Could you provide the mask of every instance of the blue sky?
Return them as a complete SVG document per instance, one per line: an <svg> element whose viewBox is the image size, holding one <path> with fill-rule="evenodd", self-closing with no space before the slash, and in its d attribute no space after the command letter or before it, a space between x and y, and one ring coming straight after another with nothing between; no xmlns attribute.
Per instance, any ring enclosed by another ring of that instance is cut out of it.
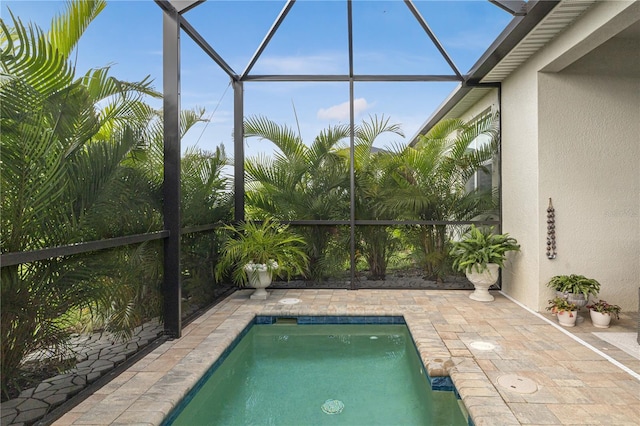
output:
<svg viewBox="0 0 640 426"><path fill-rule="evenodd" d="M150 74L157 90L162 90L162 10L151 0L110 0L105 9L85 32L77 51L77 70L79 76L91 68L112 65L112 75L123 80L139 80ZM454 74L402 0L376 1L354 0L354 70L356 74ZM348 74L347 13L346 2L338 0L303 1L296 3L253 69L252 74ZM349 83L281 83L247 82L245 86L245 115L261 115L300 131L305 142L310 143L320 130L339 123L348 123ZM244 1L210 0L186 13L190 22L237 73L242 73L285 2L280 0ZM209 123L196 126L183 141L183 149L195 145L203 149L212 149L223 143L228 154L233 156L233 92L229 85L229 78L184 34L181 45L182 108L204 107ZM413 2L462 74L466 73L512 18L509 14L486 1L430 1ZM395 142L405 143L455 87L455 83L430 82L426 83L354 83L356 124L371 115L384 115L402 126L406 139L395 136L382 138L376 145L382 147ZM8 7L25 23L31 21L47 30L53 16L64 10L64 1L2 0L1 17L10 25ZM245 149L248 156L271 151L271 143L248 138Z"/></svg>

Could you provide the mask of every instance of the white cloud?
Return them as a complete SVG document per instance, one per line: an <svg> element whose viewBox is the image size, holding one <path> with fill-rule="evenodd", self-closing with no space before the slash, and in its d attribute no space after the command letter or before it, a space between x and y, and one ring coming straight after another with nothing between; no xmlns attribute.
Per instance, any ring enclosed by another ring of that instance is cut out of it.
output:
<svg viewBox="0 0 640 426"><path fill-rule="evenodd" d="M350 106L348 101L343 103L326 108L327 109L322 108L318 111L317 116L319 119L345 121L349 120L350 116ZM354 99L354 116L357 117L362 112L370 107L365 98Z"/></svg>
<svg viewBox="0 0 640 426"><path fill-rule="evenodd" d="M316 74L329 74L339 72L340 68L341 58L333 53L302 56L267 56L259 58L252 72L254 74ZM345 71L346 73L346 65L344 65Z"/></svg>

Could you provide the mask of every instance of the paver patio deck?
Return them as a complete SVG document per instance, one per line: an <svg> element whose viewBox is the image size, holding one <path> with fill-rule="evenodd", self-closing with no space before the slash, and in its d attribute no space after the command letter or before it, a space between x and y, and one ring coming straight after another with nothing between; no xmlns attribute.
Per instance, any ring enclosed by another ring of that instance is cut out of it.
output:
<svg viewBox="0 0 640 426"><path fill-rule="evenodd" d="M158 425L255 315L286 316L309 315L403 315L429 374L435 376L449 373L475 425L558 424L579 424L640 425L640 360L616 351L617 358L627 356L623 366L608 358L604 350L615 353L615 347L590 348L546 320L550 315L538 315L525 309L498 292L494 302L486 303L469 300L468 291L432 290L284 290L273 290L267 301L249 300L250 290L238 291L185 327L182 338L166 342L59 419L54 425ZM510 374L524 383L534 382L536 390L528 394L504 385ZM476 349L475 341L493 344L492 350ZM282 298L298 298L300 303L292 305L278 303Z"/></svg>

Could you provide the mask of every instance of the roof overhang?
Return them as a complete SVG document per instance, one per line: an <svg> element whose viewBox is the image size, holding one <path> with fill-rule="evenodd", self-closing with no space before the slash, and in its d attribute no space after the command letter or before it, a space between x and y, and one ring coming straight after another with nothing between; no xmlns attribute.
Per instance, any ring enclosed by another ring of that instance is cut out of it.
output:
<svg viewBox="0 0 640 426"><path fill-rule="evenodd" d="M484 85L481 87L471 87L460 84L455 88L445 100L427 120L410 140L412 144L416 142L419 136L427 133L435 124L444 119L459 117L479 100L497 87L497 85Z"/></svg>
<svg viewBox="0 0 640 426"><path fill-rule="evenodd" d="M419 135L427 133L435 124L443 119L462 116L468 109L495 87L499 87L500 83L516 69L575 21L582 14L598 1L597 0L553 1L540 0L535 2L528 2L525 16L516 16L476 63L466 77L464 83L458 86L440 106L425 122L411 139L412 143L416 141Z"/></svg>

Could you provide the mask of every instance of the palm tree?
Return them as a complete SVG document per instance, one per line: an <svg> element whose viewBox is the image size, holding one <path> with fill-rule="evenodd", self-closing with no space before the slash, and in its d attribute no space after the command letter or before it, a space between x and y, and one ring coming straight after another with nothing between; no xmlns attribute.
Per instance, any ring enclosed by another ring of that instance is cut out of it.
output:
<svg viewBox="0 0 640 426"><path fill-rule="evenodd" d="M382 133L392 133L400 136L404 136L399 125L389 123L389 118L373 116L355 127L354 165L355 173L355 217L359 220L389 220L395 218L396 213L390 210L384 202L390 178L388 171L384 166L391 154L387 151L382 150L374 152L373 144ZM365 258L368 264L368 279L385 279L387 265L391 255L395 254L395 249L398 242L389 228L385 226L373 225L361 225L356 230L357 239L356 244L357 252ZM343 149L341 153L348 162L349 149Z"/></svg>
<svg viewBox="0 0 640 426"><path fill-rule="evenodd" d="M125 174L119 164L144 144L144 131L152 109L142 101L145 95L157 96L148 79L134 83L123 82L109 76L109 68L91 70L77 79L70 56L83 32L106 5L104 0L69 2L65 12L54 18L48 34L32 24L25 26L20 19L12 15L13 27L0 20L0 97L2 214L0 220L2 226L1 253L26 251L78 242L97 235L85 225L92 222L89 212L103 202L113 182L122 180ZM87 266L91 261L88 254L40 261L1 268L1 373L3 390L14 377L25 354L42 347L59 346L66 336L58 318L67 311L89 305L105 291L97 279L97 272Z"/></svg>
<svg viewBox="0 0 640 426"><path fill-rule="evenodd" d="M350 135L349 126L339 125L323 130L314 140L310 146L305 145L300 137L286 126L281 126L263 117L250 117L245 120L245 136L256 137L270 141L278 148L273 157L260 156L247 159L245 167L247 179L247 204L258 218L270 215L282 221L297 220L324 220L347 219L349 215L349 197L348 193L349 181L348 165L337 151L338 143ZM338 230L332 226L312 225L303 227L296 231L306 240L309 259L309 276L315 280L319 280L326 276L332 260L327 255L331 242Z"/></svg>
<svg viewBox="0 0 640 426"><path fill-rule="evenodd" d="M229 178L224 175L225 168L229 162L223 146L219 146L212 152L192 147L187 148L181 159L181 221L183 227L189 227L226 222L232 219L233 195L231 191ZM202 305L211 301L216 291L214 271L220 249L221 237L219 229L205 232L184 233L181 238L181 260L183 296L190 304ZM160 202L162 195L164 150L164 137L162 116L160 112L156 112L147 126L146 139L149 145L144 151L133 156L126 163L140 172L155 195L154 199L158 200L158 211L162 211ZM179 135L182 139L196 124L204 121L205 110L201 108L181 110Z"/></svg>
<svg viewBox="0 0 640 426"><path fill-rule="evenodd" d="M497 151L498 143L498 114L489 114L471 123L456 119L443 120L435 126L425 135L421 136L415 146L399 147L395 149L396 157L387 165L394 175L394 186L389 186L385 197L387 206L397 212L406 212L405 219L414 219L428 221L461 221L470 220L480 214L491 211L496 208L496 202L490 191L473 190L469 192L465 187L470 178L479 170L483 170L487 162L493 158ZM445 262L448 251L446 246L448 239L446 224L428 224L409 228L409 233L412 239L424 256L426 274L431 277L438 278L446 272ZM487 139L486 143L479 147L474 147L474 142L480 139Z"/></svg>
<svg viewBox="0 0 640 426"><path fill-rule="evenodd" d="M230 219L232 199L229 179L223 175L224 167L229 165L223 146L218 146L214 152L207 151L194 148L188 148L182 158L182 177L181 182L182 206L182 222L183 226L201 225Z"/></svg>
<svg viewBox="0 0 640 426"><path fill-rule="evenodd" d="M191 226L227 222L231 220L233 199L228 178L223 175L224 167L229 164L222 145L213 152L190 148L183 155L181 167L181 205L183 226ZM211 302L215 295L216 290L215 269L221 249L223 231L216 229L210 232L183 234L181 238L181 265L183 273L183 298L188 299L191 304L201 305Z"/></svg>
<svg viewBox="0 0 640 426"><path fill-rule="evenodd" d="M122 179L113 179L105 191L113 197L105 197L105 203L95 207L85 216L93 219L85 222L90 230L99 230L104 236L106 231L115 229L121 234L147 232L162 228L162 198L164 147L163 121L161 112L155 110L146 124L144 133L145 149L133 151L121 164ZM124 247L102 255L103 270L119 271L100 277L105 289L113 289L96 301L94 313L98 316L105 329L122 337L127 337L132 329L146 320L160 314L161 298L158 292L161 276L161 245L155 242L135 247ZM181 161L181 220L184 227L210 224L230 220L232 199L228 181L222 174L228 162L223 147L218 147L214 153L191 147L186 150ZM181 267L183 275L183 296L189 304L198 307L212 301L216 291L214 269L220 249L220 230L206 232L185 233L181 238ZM180 111L180 138L184 137L197 123L204 121L205 110L200 108ZM124 220L114 221L108 210ZM126 202L121 202L122 194L126 194Z"/></svg>

